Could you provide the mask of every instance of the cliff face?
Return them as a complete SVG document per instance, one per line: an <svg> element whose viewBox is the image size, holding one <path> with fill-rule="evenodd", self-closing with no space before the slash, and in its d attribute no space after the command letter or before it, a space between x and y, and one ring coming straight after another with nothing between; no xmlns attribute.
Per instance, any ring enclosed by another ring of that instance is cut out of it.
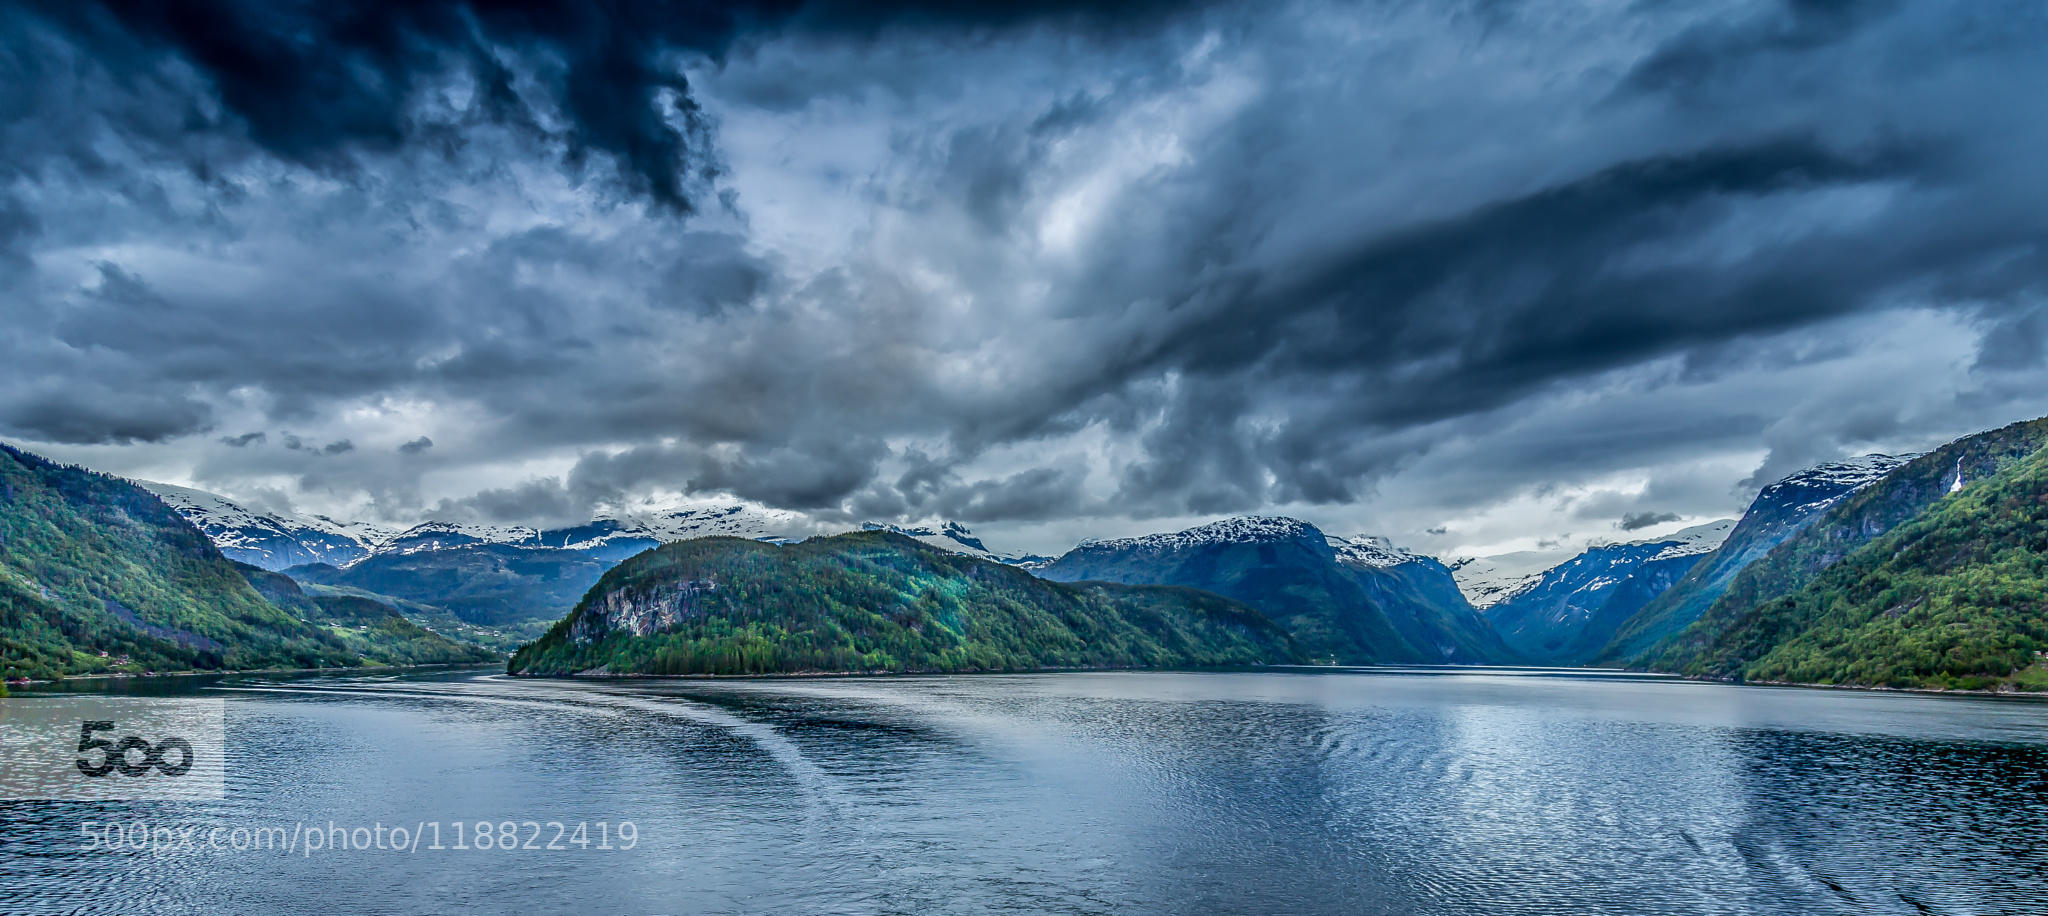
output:
<svg viewBox="0 0 2048 916"><path fill-rule="evenodd" d="M672 583L657 584L645 588L625 589L603 594L594 608L573 618L569 637L579 643L589 644L614 633L644 637L674 629L686 621L703 617L711 611L711 599L717 596L717 584L712 579L690 579Z"/></svg>

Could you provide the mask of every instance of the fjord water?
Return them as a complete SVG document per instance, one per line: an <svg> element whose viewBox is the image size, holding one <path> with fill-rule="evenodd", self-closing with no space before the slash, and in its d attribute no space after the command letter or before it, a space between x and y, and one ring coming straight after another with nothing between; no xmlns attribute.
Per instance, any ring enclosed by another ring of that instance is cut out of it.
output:
<svg viewBox="0 0 2048 916"><path fill-rule="evenodd" d="M1727 913L2029 913L2048 905L2048 704L2025 700L1759 688L1539 672L1370 670L1238 673L1106 673L815 680L558 682L472 674L372 678L228 679L172 688L227 698L231 751L226 800L182 803L0 803L0 912L594 912ZM357 827L510 820L635 826L633 849L590 848L444 851L84 851L80 824L137 820L163 825Z"/></svg>

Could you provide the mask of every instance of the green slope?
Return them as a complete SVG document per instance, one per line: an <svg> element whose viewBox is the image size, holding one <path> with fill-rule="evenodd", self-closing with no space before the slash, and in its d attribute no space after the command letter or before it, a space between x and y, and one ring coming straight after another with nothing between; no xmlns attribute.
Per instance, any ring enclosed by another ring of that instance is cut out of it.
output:
<svg viewBox="0 0 2048 916"><path fill-rule="evenodd" d="M0 634L0 653L9 674L42 677L97 671L205 669L338 664L351 660L346 647L264 599L199 531L146 491L118 478L59 464L0 445Z"/></svg>
<svg viewBox="0 0 2048 916"><path fill-rule="evenodd" d="M1220 666L1297 661L1292 643L1276 625L1257 612L1219 596L1187 589L1048 582L1013 567L944 551L894 533L870 530L782 546L718 536L670 544L639 554L607 573L567 618L515 655L509 669L518 674L559 675L601 668L610 673L679 674L749 674L817 671L948 672L1047 668Z"/></svg>
<svg viewBox="0 0 2048 916"><path fill-rule="evenodd" d="M2048 649L2048 435L2048 419L2013 426L1961 440L1913 462L1845 501L1739 576L1729 590L1694 624L1648 657L1649 667L1697 675L1803 683L1939 688L2048 687L2040 653ZM1966 483L1959 492L1949 493L1959 471Z"/></svg>
<svg viewBox="0 0 2048 916"><path fill-rule="evenodd" d="M363 665L405 660L443 650L435 640L397 631L339 634L269 599L201 533L151 493L119 478L59 464L0 444L0 665L9 677L51 678L70 674ZM474 651L452 645L451 659L474 660Z"/></svg>

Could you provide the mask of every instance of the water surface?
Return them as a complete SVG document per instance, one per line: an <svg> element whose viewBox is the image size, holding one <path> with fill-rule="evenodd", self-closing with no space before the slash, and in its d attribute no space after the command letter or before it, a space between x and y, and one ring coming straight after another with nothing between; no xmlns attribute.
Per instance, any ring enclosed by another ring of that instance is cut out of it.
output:
<svg viewBox="0 0 2048 916"><path fill-rule="evenodd" d="M225 801L179 803L0 803L0 912L692 912L1625 913L2043 913L2048 901L2048 704L2024 700L1735 687L1651 679L1508 671L1367 670L1197 674L1127 673L749 681L527 682L474 673L372 678L228 679L152 687L227 697L232 753ZM578 826L634 824L635 844L548 850L85 851L81 824L136 821L194 827L440 825L511 821Z"/></svg>

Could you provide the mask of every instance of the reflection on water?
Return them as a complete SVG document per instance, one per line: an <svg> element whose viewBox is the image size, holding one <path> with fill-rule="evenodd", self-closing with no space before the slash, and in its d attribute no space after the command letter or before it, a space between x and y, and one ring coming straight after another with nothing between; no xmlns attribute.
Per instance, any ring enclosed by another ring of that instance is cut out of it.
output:
<svg viewBox="0 0 2048 916"><path fill-rule="evenodd" d="M0 910L7 912L302 912L307 910L398 912L706 912L1957 913L2040 913L2048 871L2048 705L2029 701L1730 687L1647 679L1508 672L1353 671L1238 674L1106 674L754 681L533 682L478 675L187 682L154 688L227 696L232 750L226 800L202 803L0 803ZM356 826L498 821L635 824L633 849L256 852L206 849L84 851L81 824L139 820L173 826Z"/></svg>

